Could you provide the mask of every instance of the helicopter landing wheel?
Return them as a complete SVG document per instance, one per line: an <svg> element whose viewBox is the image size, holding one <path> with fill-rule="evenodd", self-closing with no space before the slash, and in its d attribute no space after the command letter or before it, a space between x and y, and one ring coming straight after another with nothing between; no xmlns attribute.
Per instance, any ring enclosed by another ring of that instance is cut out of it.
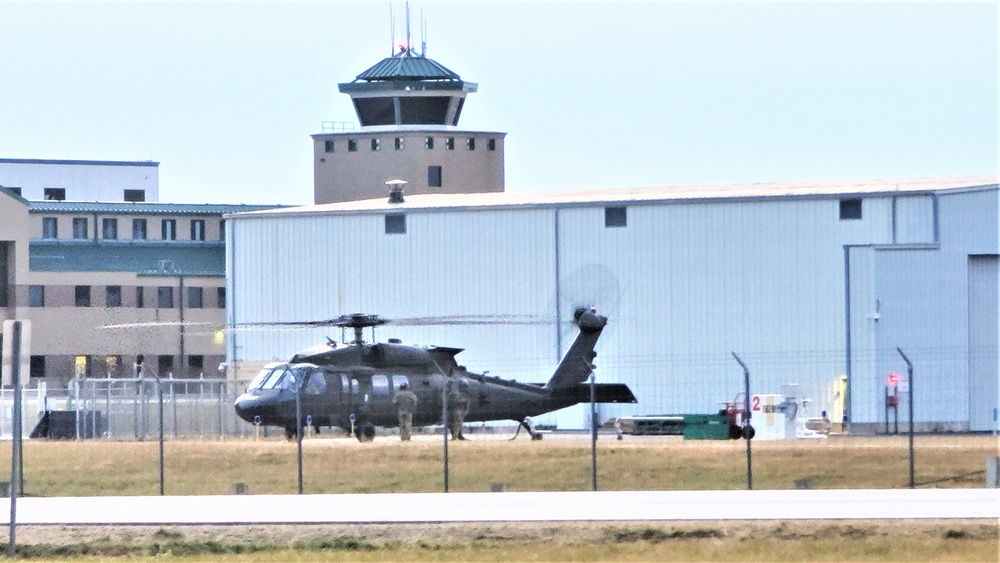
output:
<svg viewBox="0 0 1000 563"><path fill-rule="evenodd" d="M294 427L285 427L285 431L286 439L290 440L294 440L296 437L296 431Z"/></svg>
<svg viewBox="0 0 1000 563"><path fill-rule="evenodd" d="M742 435L745 439L750 440L755 436L755 429L750 425L746 425L742 431Z"/></svg>
<svg viewBox="0 0 1000 563"><path fill-rule="evenodd" d="M730 424L728 432L728 437L732 440L736 440L742 438L742 428L734 424Z"/></svg>
<svg viewBox="0 0 1000 563"><path fill-rule="evenodd" d="M375 438L376 432L374 425L369 423L365 423L355 428L355 437L361 442L366 442L371 441Z"/></svg>

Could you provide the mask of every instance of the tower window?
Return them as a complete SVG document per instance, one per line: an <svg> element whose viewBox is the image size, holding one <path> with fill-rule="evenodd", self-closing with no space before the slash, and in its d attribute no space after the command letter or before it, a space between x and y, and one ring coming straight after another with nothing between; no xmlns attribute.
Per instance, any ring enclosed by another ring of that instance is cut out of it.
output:
<svg viewBox="0 0 1000 563"><path fill-rule="evenodd" d="M405 214L387 214L385 217L385 234L405 234L406 230Z"/></svg>
<svg viewBox="0 0 1000 563"><path fill-rule="evenodd" d="M467 149L471 151L474 151L476 146L475 142L475 138L468 138L467 141Z"/></svg>
<svg viewBox="0 0 1000 563"><path fill-rule="evenodd" d="M428 166L428 187L435 187L439 188L442 187L442 167L440 166L430 165L432 166Z"/></svg>
<svg viewBox="0 0 1000 563"><path fill-rule="evenodd" d="M161 236L162 240L176 240L176 220L172 219L163 219L161 223Z"/></svg>
<svg viewBox="0 0 1000 563"><path fill-rule="evenodd" d="M88 220L85 218L73 218L73 239L88 239Z"/></svg>
<svg viewBox="0 0 1000 563"><path fill-rule="evenodd" d="M333 153L334 151L334 141L332 140L326 140L324 144L324 149L326 153Z"/></svg>
<svg viewBox="0 0 1000 563"><path fill-rule="evenodd" d="M205 241L205 220L198 219L200 220L192 220L190 226L190 239L194 241Z"/></svg>
<svg viewBox="0 0 1000 563"><path fill-rule="evenodd" d="M45 368L46 364L44 355L32 355L30 358L29 377L34 378L45 377L46 370Z"/></svg>
<svg viewBox="0 0 1000 563"><path fill-rule="evenodd" d="M145 240L147 237L147 219L133 219L132 226L132 238L135 240Z"/></svg>
<svg viewBox="0 0 1000 563"><path fill-rule="evenodd" d="M371 150L374 151L380 151L381 149L381 142L379 138L375 138L371 139Z"/></svg>
<svg viewBox="0 0 1000 563"><path fill-rule="evenodd" d="M852 199L844 199L840 200L839 214L841 220L858 220L862 219L862 200L859 198L854 198Z"/></svg>
<svg viewBox="0 0 1000 563"><path fill-rule="evenodd" d="M627 207L605 207L605 225L607 228L618 227L627 227Z"/></svg>
<svg viewBox="0 0 1000 563"><path fill-rule="evenodd" d="M395 150L403 150L404 146L404 139L400 137L396 137L395 140Z"/></svg>
<svg viewBox="0 0 1000 563"><path fill-rule="evenodd" d="M174 305L173 300L173 287L167 286L160 286L158 289L158 299L157 304L158 308L173 308Z"/></svg>
<svg viewBox="0 0 1000 563"><path fill-rule="evenodd" d="M445 148L448 150L454 150L455 142L454 137L448 137L445 141Z"/></svg>
<svg viewBox="0 0 1000 563"><path fill-rule="evenodd" d="M353 139L349 139L348 142L348 151L351 152L357 152L357 140Z"/></svg>
<svg viewBox="0 0 1000 563"><path fill-rule="evenodd" d="M44 200L62 201L66 199L66 190L63 188L44 188Z"/></svg>
<svg viewBox="0 0 1000 563"><path fill-rule="evenodd" d="M44 217L42 225L42 237L48 239L54 239L58 238L58 218L54 217Z"/></svg>
<svg viewBox="0 0 1000 563"><path fill-rule="evenodd" d="M490 151L495 151L496 149L496 139L490 138L492 139L488 139L487 144L487 150Z"/></svg>
<svg viewBox="0 0 1000 563"><path fill-rule="evenodd" d="M226 303L226 287L217 287L217 307L220 309L225 309Z"/></svg>
<svg viewBox="0 0 1000 563"><path fill-rule="evenodd" d="M109 240L113 240L118 238L117 230L118 222L117 218L104 218L102 221L102 238Z"/></svg>
<svg viewBox="0 0 1000 563"><path fill-rule="evenodd" d="M432 137L425 137L425 148L431 150L434 148L434 138Z"/></svg>
<svg viewBox="0 0 1000 563"><path fill-rule="evenodd" d="M124 192L124 200L127 202L145 202L145 190L139 189L125 189Z"/></svg>

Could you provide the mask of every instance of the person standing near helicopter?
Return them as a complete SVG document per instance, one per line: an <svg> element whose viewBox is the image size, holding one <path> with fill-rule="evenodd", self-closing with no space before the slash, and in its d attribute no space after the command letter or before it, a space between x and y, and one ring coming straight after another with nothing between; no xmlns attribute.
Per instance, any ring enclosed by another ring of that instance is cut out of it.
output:
<svg viewBox="0 0 1000 563"><path fill-rule="evenodd" d="M452 440L466 440L463 433L464 419L470 408L470 392L468 382L462 378L456 384L451 386L451 390L448 396L451 424L451 432Z"/></svg>
<svg viewBox="0 0 1000 563"><path fill-rule="evenodd" d="M408 383L404 383L399 387L399 391L392 397L392 402L397 405L398 411L399 429L401 441L410 441L412 428L412 420L418 400L416 395L410 391Z"/></svg>

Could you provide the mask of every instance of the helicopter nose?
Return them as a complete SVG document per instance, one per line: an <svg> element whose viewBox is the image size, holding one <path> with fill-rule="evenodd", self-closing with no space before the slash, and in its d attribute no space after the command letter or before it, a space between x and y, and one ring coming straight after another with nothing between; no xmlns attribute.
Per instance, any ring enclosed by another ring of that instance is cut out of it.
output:
<svg viewBox="0 0 1000 563"><path fill-rule="evenodd" d="M254 416L259 414L260 404L258 397L248 394L243 394L238 397L235 403L235 411L240 418L248 422L252 422L254 420Z"/></svg>

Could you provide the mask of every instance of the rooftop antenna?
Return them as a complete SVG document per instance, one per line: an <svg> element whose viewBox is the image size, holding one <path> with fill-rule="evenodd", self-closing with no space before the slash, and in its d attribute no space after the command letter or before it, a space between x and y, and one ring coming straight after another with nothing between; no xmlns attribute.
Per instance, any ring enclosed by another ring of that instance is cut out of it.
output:
<svg viewBox="0 0 1000 563"><path fill-rule="evenodd" d="M405 46L406 52L406 56L411 56L410 48L411 44L410 23L410 12L408 0L407 0L405 4L406 14L406 42Z"/></svg>
<svg viewBox="0 0 1000 563"><path fill-rule="evenodd" d="M420 56L425 58L426 54L426 20L423 15L423 10L421 6L421 51Z"/></svg>
<svg viewBox="0 0 1000 563"><path fill-rule="evenodd" d="M390 56L395 55L395 31L394 18L392 4L390 1L389 5L390 19Z"/></svg>

